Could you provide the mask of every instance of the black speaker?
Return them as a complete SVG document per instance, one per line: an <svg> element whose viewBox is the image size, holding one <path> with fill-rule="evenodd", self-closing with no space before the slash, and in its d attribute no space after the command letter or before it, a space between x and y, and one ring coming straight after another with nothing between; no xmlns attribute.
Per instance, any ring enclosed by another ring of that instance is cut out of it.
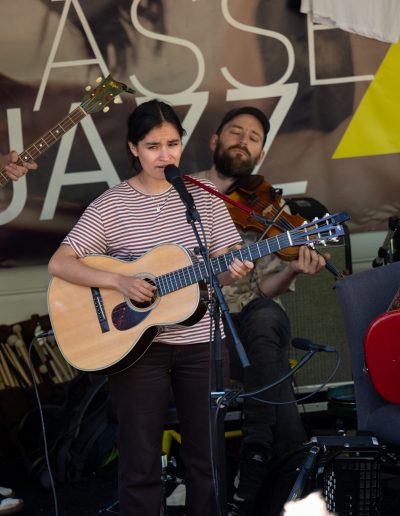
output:
<svg viewBox="0 0 400 516"><path fill-rule="evenodd" d="M319 218L324 216L328 211L326 207L316 199L309 197L297 197L295 198L286 198L286 202L289 206L290 210L293 214L298 214L310 221L315 217Z"/></svg>
<svg viewBox="0 0 400 516"><path fill-rule="evenodd" d="M306 338L316 343L333 346L338 350L341 360L340 368L330 382L343 382L352 381L350 358L341 310L335 288L337 280L332 273L325 269L313 277L302 273L296 278L295 291L286 293L280 297L291 323L292 337ZM302 368L297 372L295 378L296 384L300 386L321 384L327 380L336 363L336 356L332 353L318 353ZM349 253L346 243L343 239L340 243L333 243L323 248L318 248L322 252L328 252L331 256L331 263L341 272L345 272L348 267L348 257ZM290 357L299 360L304 353L291 347Z"/></svg>

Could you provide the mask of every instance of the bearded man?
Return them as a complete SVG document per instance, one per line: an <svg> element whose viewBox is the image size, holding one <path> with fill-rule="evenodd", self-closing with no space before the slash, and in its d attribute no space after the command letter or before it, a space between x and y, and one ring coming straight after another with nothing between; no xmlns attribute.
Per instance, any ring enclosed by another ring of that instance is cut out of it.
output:
<svg viewBox="0 0 400 516"><path fill-rule="evenodd" d="M278 296L293 289L296 276L301 273L315 275L325 266L325 258L307 247L301 246L297 260L283 261L275 255L270 255L256 261L254 269L246 276L231 286L224 287L223 293L251 366L243 370L235 350L230 345L231 376L243 383L245 391L251 391L279 380L289 371L288 351L291 339L289 320ZM269 475L273 476L279 463L283 468L283 459L292 450L299 449L307 437L296 404L290 379L257 396L262 400L246 398L243 404L244 415L243 434L238 473L230 512L230 516L258 514L256 500ZM251 175L255 168L265 157L264 147L270 124L263 112L253 106L246 106L229 111L224 116L216 132L211 136L210 147L213 153L213 163L209 170L197 173L198 177L210 179L221 193L227 194L241 187L252 190L257 184L261 185L264 180L263 176ZM262 232L238 227L245 245L251 244L260 238ZM266 494L263 488L263 496L277 497L275 493ZM265 403L262 399L270 401L278 404ZM264 215L268 218L268 209ZM280 513L278 502L276 509Z"/></svg>

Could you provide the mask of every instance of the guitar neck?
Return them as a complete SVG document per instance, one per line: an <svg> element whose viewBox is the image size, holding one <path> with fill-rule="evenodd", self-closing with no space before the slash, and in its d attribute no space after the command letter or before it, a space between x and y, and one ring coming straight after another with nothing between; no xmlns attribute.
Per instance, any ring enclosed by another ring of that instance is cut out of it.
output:
<svg viewBox="0 0 400 516"><path fill-rule="evenodd" d="M82 120L87 114L81 106L78 106L67 116L59 122L50 130L43 135L20 154L16 163L22 165L27 162L35 160L55 143L68 131ZM0 186L3 186L10 180L3 167L0 171Z"/></svg>
<svg viewBox="0 0 400 516"><path fill-rule="evenodd" d="M238 250L235 250L211 259L211 263L212 271L217 275L228 270L229 266L235 257L243 261L245 260L252 261L276 252L291 245L290 231L249 245ZM209 273L205 263L200 261L192 265L157 277L156 282L159 294L162 296L203 280L209 278Z"/></svg>

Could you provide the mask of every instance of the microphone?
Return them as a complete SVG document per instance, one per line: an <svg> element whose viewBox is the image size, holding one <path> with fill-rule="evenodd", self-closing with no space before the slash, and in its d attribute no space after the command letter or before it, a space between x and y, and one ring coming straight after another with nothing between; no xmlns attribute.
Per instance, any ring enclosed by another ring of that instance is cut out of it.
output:
<svg viewBox="0 0 400 516"><path fill-rule="evenodd" d="M185 185L184 181L182 177L183 173L176 166L171 164L166 166L164 170L165 177L168 182L171 183L178 193L182 201L186 205L187 210L198 217L197 211L195 207L194 200L192 196L188 191ZM198 218L193 219L198 221Z"/></svg>
<svg viewBox="0 0 400 516"><path fill-rule="evenodd" d="M307 339L301 338L295 338L292 340L292 344L295 348L300 349L305 351L322 352L326 352L330 353L332 352L336 352L336 349L334 347L326 345L321 345L314 343L311 341Z"/></svg>

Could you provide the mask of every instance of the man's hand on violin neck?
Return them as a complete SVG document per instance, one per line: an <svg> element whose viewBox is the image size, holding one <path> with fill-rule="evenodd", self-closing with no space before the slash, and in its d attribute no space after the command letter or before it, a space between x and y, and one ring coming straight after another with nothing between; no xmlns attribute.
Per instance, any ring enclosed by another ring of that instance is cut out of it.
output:
<svg viewBox="0 0 400 516"><path fill-rule="evenodd" d="M299 254L297 259L289 263L288 265L292 270L292 272L297 274L302 273L313 275L319 272L326 264L326 260L331 257L327 253L324 255L318 253L314 250L306 246L301 246L299 249Z"/></svg>

